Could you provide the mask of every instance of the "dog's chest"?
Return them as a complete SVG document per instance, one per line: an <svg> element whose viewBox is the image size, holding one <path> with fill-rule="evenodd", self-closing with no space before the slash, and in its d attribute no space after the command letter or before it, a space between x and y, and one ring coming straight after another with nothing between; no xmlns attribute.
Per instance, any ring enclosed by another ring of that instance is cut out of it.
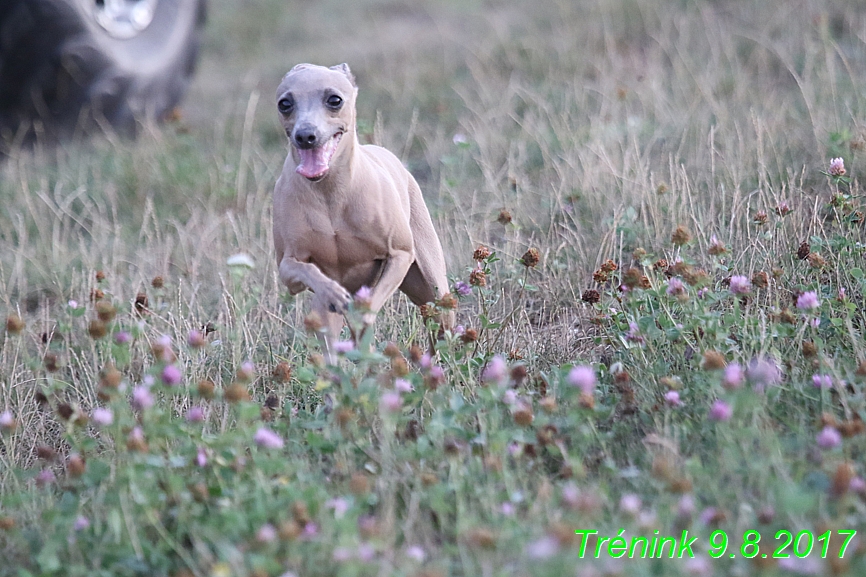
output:
<svg viewBox="0 0 866 577"><path fill-rule="evenodd" d="M309 225L307 233L300 239L303 246L301 251L308 255L309 261L317 265L327 274L333 278L338 278L351 268L368 266L387 256L387 240L384 235L372 234L370 232L382 230L374 222L365 226L363 222L357 222L357 215L352 215L348 218L315 218Z"/></svg>

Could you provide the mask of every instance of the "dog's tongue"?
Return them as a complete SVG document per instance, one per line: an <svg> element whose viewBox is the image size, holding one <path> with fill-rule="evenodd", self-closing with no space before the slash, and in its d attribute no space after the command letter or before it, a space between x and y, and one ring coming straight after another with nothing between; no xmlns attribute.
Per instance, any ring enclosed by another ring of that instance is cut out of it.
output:
<svg viewBox="0 0 866 577"><path fill-rule="evenodd" d="M307 178L316 178L323 175L329 168L329 160L328 156L327 145L309 149L297 149L300 157L300 162L295 171Z"/></svg>

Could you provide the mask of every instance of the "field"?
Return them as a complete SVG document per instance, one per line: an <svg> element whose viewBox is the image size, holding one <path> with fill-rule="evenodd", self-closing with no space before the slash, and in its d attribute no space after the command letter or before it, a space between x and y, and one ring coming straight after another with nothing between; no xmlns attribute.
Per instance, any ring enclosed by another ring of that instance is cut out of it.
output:
<svg viewBox="0 0 866 577"><path fill-rule="evenodd" d="M147 127L135 142L108 135L14 152L0 167L0 388L0 575L229 577L384 576L388 577L866 575L866 262L866 210L860 178L866 159L866 3L842 0L744 0L462 1L212 0L199 73L172 123ZM444 247L460 325L425 356L435 322L398 294L378 315L372 353L349 347L334 367L322 362L306 294L291 297L278 280L271 228L272 189L287 150L273 95L282 75L297 62L349 63L359 82L358 138L394 150L419 181ZM677 543L657 550L652 539L669 536Z"/></svg>

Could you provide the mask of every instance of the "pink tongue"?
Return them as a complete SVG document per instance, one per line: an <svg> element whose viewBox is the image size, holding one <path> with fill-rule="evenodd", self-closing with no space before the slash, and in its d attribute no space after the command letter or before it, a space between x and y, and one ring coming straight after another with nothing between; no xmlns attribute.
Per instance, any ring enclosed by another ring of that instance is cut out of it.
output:
<svg viewBox="0 0 866 577"><path fill-rule="evenodd" d="M315 178L324 174L329 169L328 160L326 156L326 146L321 146L311 149L297 149L300 157L300 162L295 171L307 178Z"/></svg>

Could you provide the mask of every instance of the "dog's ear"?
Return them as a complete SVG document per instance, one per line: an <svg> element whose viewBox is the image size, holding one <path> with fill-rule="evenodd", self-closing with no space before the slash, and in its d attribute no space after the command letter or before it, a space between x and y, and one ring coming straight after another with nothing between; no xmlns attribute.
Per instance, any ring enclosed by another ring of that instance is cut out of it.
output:
<svg viewBox="0 0 866 577"><path fill-rule="evenodd" d="M353 86L357 88L356 80L350 69L349 64L343 63L338 65L330 67L331 70L339 71L345 75Z"/></svg>

